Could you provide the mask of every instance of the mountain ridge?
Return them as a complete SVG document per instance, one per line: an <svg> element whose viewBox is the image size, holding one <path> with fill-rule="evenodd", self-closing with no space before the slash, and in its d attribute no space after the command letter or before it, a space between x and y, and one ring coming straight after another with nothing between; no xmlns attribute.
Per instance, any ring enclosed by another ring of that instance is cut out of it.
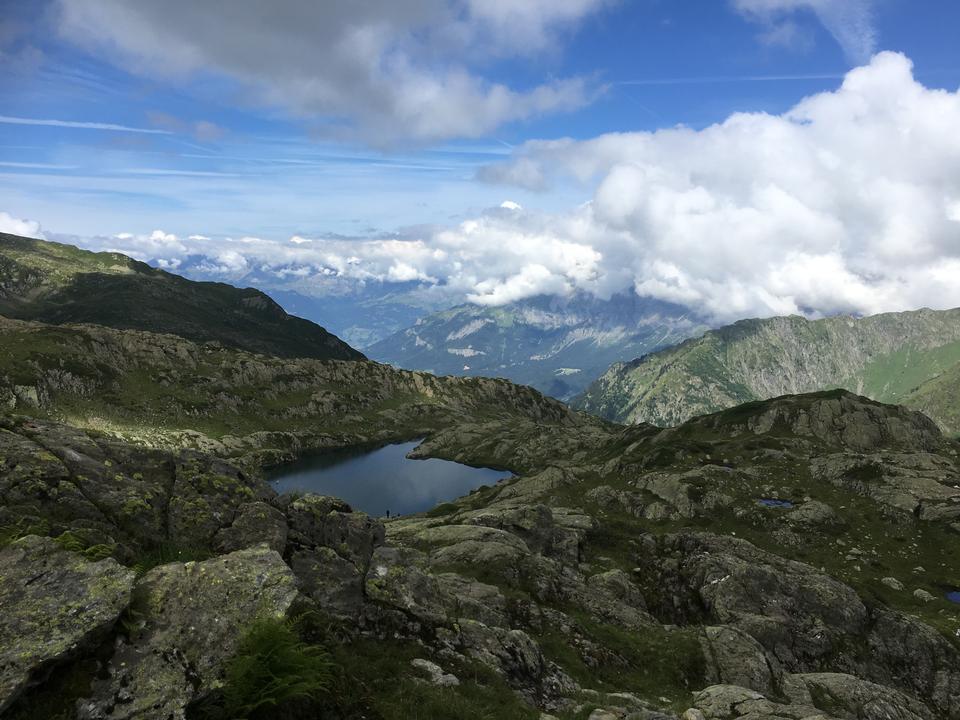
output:
<svg viewBox="0 0 960 720"><path fill-rule="evenodd" d="M960 309L939 311L923 309L898 313L886 313L860 318L842 316L813 320L795 316L743 320L711 331L673 347L649 353L630 362L614 365L573 402L574 406L612 420L672 425L696 416L742 403L793 393L811 392L841 387L886 403L917 402L924 384L951 370L960 360ZM950 432L959 429L955 411L928 398L924 407Z"/></svg>
<svg viewBox="0 0 960 720"><path fill-rule="evenodd" d="M0 316L54 323L90 323L119 328L171 333L198 341L219 341L228 346L277 356L343 359L362 359L364 355L311 321L290 315L266 294L253 288L240 289L223 283L193 281L117 253L93 253L70 245L0 233Z"/></svg>

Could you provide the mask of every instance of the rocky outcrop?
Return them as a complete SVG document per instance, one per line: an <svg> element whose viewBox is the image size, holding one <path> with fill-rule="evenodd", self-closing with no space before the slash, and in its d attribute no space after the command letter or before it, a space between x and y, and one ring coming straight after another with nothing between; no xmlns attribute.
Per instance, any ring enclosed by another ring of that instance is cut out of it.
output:
<svg viewBox="0 0 960 720"><path fill-rule="evenodd" d="M694 700L695 705L682 716L682 720L812 720L934 720L935 716L922 704L902 693L846 675L833 672L789 676L787 701L742 687L721 684L708 687L696 694Z"/></svg>
<svg viewBox="0 0 960 720"><path fill-rule="evenodd" d="M895 513L926 520L951 522L960 519L960 476L952 459L928 452L888 453L851 454L829 454L811 460L811 472L814 477L825 480L849 492L869 497Z"/></svg>
<svg viewBox="0 0 960 720"><path fill-rule="evenodd" d="M119 558L129 560L159 546L213 547L221 530L240 523L224 537L237 536L244 524L256 521L242 515L251 512L251 505L276 495L263 481L248 475L234 465L194 451L169 452L147 450L50 421L0 416L0 526L21 527L42 527L56 536L66 530L81 534L92 544L107 544Z"/></svg>
<svg viewBox="0 0 960 720"><path fill-rule="evenodd" d="M768 692L778 690L775 666L794 673L808 673L830 668L928 698L944 718L960 717L960 650L937 633L906 616L886 609L868 607L853 589L803 563L786 560L759 550L743 540L697 533L684 533L666 538L657 565L650 577L658 597L654 611L683 623L708 621L729 625L754 639L765 651L757 656L757 649L736 650L736 642L722 643L723 650L735 653L735 667L754 656L765 660L751 662L758 670L740 674L737 684ZM718 676L723 679L725 662L720 661ZM716 656L715 643L710 641L712 653Z"/></svg>
<svg viewBox="0 0 960 720"><path fill-rule="evenodd" d="M247 460L253 466L285 460L307 450L405 440L482 419L513 420L564 427L591 424L577 417L563 404L546 398L532 389L489 378L440 378L364 361L341 361L269 357L215 345L195 343L176 336L87 325L55 326L0 318L0 345L9 351L0 355L0 406L37 415L68 404L76 418L91 417L91 425L111 427L112 432L136 443L178 451L187 447L218 456Z"/></svg>
<svg viewBox="0 0 960 720"><path fill-rule="evenodd" d="M245 629L258 619L284 617L298 594L293 574L276 552L262 545L198 563L170 564L155 568L138 581L134 590L129 638L120 641L107 669L107 678L95 683L91 697L78 702L78 717L84 720L115 720L151 717L183 720L186 705L215 688Z"/></svg>
<svg viewBox="0 0 960 720"><path fill-rule="evenodd" d="M305 428L203 438L211 451L149 449L47 420L0 415L0 533L61 535L90 555L110 554L131 566L171 560L184 550L215 559L154 567L138 584L121 627L100 648L105 665L98 681L78 705L87 718L111 718L180 710L216 687L243 626L264 609L283 614L293 603L321 621L325 643L349 642L361 652L397 653L406 689L438 681L447 693L510 692L541 711L587 716L668 720L712 717L853 719L960 720L960 652L951 637L960 619L944 596L960 537L951 531L958 447L918 415L839 392L773 400L694 420L679 428L619 427L577 417L532 394L524 410L492 411L515 393L494 380L445 382L367 365L332 364L322 375L297 375L298 361L283 378L270 363L247 357L231 367L242 383L281 382L331 413L355 400L359 420L343 419L343 434ZM367 422L394 433L389 424L425 412L447 422L416 453L513 468L515 475L423 514L377 521L334 497L276 495L259 478L258 463L315 446L336 447ZM459 422L472 408L484 407L482 421ZM420 400L410 409L401 400L412 386ZM310 376L331 385L310 389Z"/></svg>
<svg viewBox="0 0 960 720"><path fill-rule="evenodd" d="M51 538L27 536L0 550L0 700L1 714L31 682L39 681L59 663L90 649L105 638L129 603L134 574L111 559L91 562L78 553L68 551Z"/></svg>

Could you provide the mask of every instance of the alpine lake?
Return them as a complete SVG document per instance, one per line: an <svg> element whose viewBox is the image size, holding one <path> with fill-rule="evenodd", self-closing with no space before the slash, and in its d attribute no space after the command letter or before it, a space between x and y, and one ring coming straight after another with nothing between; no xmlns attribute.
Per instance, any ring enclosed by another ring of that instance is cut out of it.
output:
<svg viewBox="0 0 960 720"><path fill-rule="evenodd" d="M292 462L277 466L268 471L267 478L278 493L306 492L337 497L348 503L353 509L362 511L372 516L405 515L430 510L439 504L456 499L483 485L492 485L510 474L505 471L474 467L439 459L410 459L406 455L419 444L419 440L374 448L351 448L306 455Z"/></svg>

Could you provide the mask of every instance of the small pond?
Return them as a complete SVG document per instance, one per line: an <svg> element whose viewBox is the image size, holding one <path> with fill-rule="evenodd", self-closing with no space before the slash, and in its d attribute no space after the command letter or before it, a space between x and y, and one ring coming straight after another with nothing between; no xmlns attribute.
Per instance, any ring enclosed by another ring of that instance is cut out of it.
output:
<svg viewBox="0 0 960 720"><path fill-rule="evenodd" d="M766 507L790 509L794 507L794 502L787 500L772 498L762 498L758 500L759 504Z"/></svg>
<svg viewBox="0 0 960 720"><path fill-rule="evenodd" d="M954 591L947 592L945 596L947 600L951 602L960 604L960 590L952 590Z"/></svg>
<svg viewBox="0 0 960 720"><path fill-rule="evenodd" d="M280 493L298 491L334 496L342 499L356 509L374 516L409 514L429 510L438 504L455 499L482 485L491 485L508 476L508 472L468 466L439 459L415 460L405 457L420 441L385 446L372 450L344 449L306 456L296 461L273 468L267 475L275 490Z"/></svg>

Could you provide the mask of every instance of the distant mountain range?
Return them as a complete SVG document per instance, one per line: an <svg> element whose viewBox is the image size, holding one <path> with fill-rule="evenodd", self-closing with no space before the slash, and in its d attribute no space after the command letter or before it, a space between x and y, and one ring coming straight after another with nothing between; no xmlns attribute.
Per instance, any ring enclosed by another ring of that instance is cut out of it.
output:
<svg viewBox="0 0 960 720"><path fill-rule="evenodd" d="M405 368L444 374L504 377L516 383L527 384L551 396L566 399L578 394L613 363L677 343L707 330L705 323L683 307L626 293L604 300L582 293L569 297L541 296L494 308L467 304L428 315L412 326L364 349L371 358Z"/></svg>
<svg viewBox="0 0 960 720"><path fill-rule="evenodd" d="M417 283L392 283L370 282L348 289L319 296L310 295L306 290L283 289L274 285L254 284L263 289L289 313L317 322L356 348L363 349L413 324L426 315L449 306L450 301L444 297L432 297Z"/></svg>
<svg viewBox="0 0 960 720"><path fill-rule="evenodd" d="M949 432L960 432L960 309L942 311L924 310L883 314L859 319L843 316L811 321L796 316L741 321L630 362L615 364L573 402L574 406L614 421L632 423L647 422L662 426L677 425L694 416L714 412L746 402L790 394L844 388L879 401L904 405L923 411Z"/></svg>
<svg viewBox="0 0 960 720"><path fill-rule="evenodd" d="M261 291L251 288L241 289L222 283L192 281L149 266L119 253L93 253L73 246L0 233L0 314L14 319L39 321L52 324L89 323L117 328L176 334L194 341L215 341L232 348L285 357L305 357L323 359L362 359L364 355L315 323L287 314L278 304Z"/></svg>

